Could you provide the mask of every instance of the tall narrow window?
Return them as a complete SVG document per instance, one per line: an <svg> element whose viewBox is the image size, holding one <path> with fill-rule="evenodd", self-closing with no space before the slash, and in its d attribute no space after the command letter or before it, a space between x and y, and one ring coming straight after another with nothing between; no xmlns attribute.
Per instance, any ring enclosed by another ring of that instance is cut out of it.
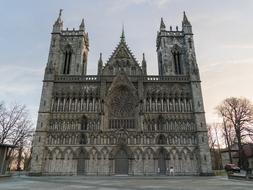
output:
<svg viewBox="0 0 253 190"><path fill-rule="evenodd" d="M67 47L65 52L64 55L64 61L63 74L69 74L70 72L71 60L72 56L72 52L70 47Z"/></svg>
<svg viewBox="0 0 253 190"><path fill-rule="evenodd" d="M182 70L180 60L181 62L180 57L180 53L178 51L174 51L176 52L173 52L173 58L174 62L175 74L182 74Z"/></svg>
<svg viewBox="0 0 253 190"><path fill-rule="evenodd" d="M191 50L192 48L192 42L191 38L188 39L189 47Z"/></svg>
<svg viewBox="0 0 253 190"><path fill-rule="evenodd" d="M163 75L163 67L162 58L162 54L160 51L158 55L159 69L159 75Z"/></svg>

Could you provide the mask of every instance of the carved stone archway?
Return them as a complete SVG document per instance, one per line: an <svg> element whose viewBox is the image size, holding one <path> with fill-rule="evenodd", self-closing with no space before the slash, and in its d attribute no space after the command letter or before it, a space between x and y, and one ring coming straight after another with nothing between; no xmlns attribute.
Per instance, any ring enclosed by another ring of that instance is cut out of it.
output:
<svg viewBox="0 0 253 190"><path fill-rule="evenodd" d="M127 175L129 171L129 163L127 151L123 149L119 149L116 154L115 157L115 174L123 174Z"/></svg>

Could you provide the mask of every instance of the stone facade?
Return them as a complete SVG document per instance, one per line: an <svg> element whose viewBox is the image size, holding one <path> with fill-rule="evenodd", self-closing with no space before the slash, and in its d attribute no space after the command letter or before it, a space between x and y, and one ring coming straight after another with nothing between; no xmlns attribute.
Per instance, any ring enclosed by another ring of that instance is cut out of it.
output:
<svg viewBox="0 0 253 190"><path fill-rule="evenodd" d="M196 61L193 39L192 28L185 14L182 23L182 30L167 30L162 19L157 38L157 48L159 75L155 76L147 75L147 66L144 54L141 64L137 62L126 43L124 32L123 30L120 41L108 61L104 65L101 54L98 63L98 75L87 75L86 71L89 46L88 35L83 20L78 30L64 30L61 12L53 27L49 56L45 72L37 125L34 137L31 167L31 174L54 175L113 175L117 174L140 175L167 175L170 167L173 167L176 175L207 175L211 173L211 165L203 103L198 67Z"/></svg>

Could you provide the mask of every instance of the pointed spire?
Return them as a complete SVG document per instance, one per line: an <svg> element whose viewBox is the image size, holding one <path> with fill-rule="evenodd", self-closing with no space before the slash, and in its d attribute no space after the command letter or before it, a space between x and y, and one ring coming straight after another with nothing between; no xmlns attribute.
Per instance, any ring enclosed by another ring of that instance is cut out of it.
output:
<svg viewBox="0 0 253 190"><path fill-rule="evenodd" d="M58 17L56 21L57 23L61 23L62 22L61 17L63 9L61 9L60 8Z"/></svg>
<svg viewBox="0 0 253 190"><path fill-rule="evenodd" d="M60 9L58 17L53 26L53 31L54 33L58 33L62 31L61 30L63 29L63 22L61 18L62 13L63 9Z"/></svg>
<svg viewBox="0 0 253 190"><path fill-rule="evenodd" d="M145 55L143 52L142 66L142 70L144 75L148 74L147 73L146 68L146 64Z"/></svg>
<svg viewBox="0 0 253 190"><path fill-rule="evenodd" d="M103 62L102 59L102 53L100 53L99 63L100 61L102 63Z"/></svg>
<svg viewBox="0 0 253 190"><path fill-rule="evenodd" d="M191 24L188 19L184 10L183 14L182 29L184 32L184 33L188 34L192 34L192 28Z"/></svg>
<svg viewBox="0 0 253 190"><path fill-rule="evenodd" d="M166 29L166 27L164 23L163 18L161 17L160 30L161 31Z"/></svg>
<svg viewBox="0 0 253 190"><path fill-rule="evenodd" d="M98 75L101 75L102 71L103 64L102 57L102 53L100 53L100 57L98 63Z"/></svg>
<svg viewBox="0 0 253 190"><path fill-rule="evenodd" d="M186 15L185 10L183 13L183 23L182 21L183 25L191 25Z"/></svg>
<svg viewBox="0 0 253 190"><path fill-rule="evenodd" d="M80 30L84 31L85 29L84 19L83 18L79 27L79 31Z"/></svg>
<svg viewBox="0 0 253 190"><path fill-rule="evenodd" d="M143 53L143 58L142 63L145 62L146 62L145 57L145 53Z"/></svg>
<svg viewBox="0 0 253 190"><path fill-rule="evenodd" d="M121 38L121 42L125 42L125 38L124 25L122 25L122 31Z"/></svg>

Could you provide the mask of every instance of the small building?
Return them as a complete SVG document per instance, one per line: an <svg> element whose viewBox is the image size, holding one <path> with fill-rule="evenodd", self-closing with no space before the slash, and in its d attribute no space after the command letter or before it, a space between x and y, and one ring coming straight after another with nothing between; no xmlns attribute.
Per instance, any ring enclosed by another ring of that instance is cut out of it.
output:
<svg viewBox="0 0 253 190"><path fill-rule="evenodd" d="M231 163L230 160L229 156L229 152L228 148L223 148L225 149L221 149L220 151L222 162L223 169L226 166L224 165ZM232 144L230 148L231 155L232 159L232 163L237 164L238 164L238 160L233 157L238 151L238 145L236 144Z"/></svg>
<svg viewBox="0 0 253 190"><path fill-rule="evenodd" d="M7 156L9 151L10 151L10 149L15 147L14 145L2 144L0 144L0 175L4 175L6 171L7 167L8 160Z"/></svg>
<svg viewBox="0 0 253 190"><path fill-rule="evenodd" d="M249 144L244 144L243 147L243 158L246 160L243 160L244 165L246 168L253 169L253 143L247 143ZM233 159L238 161L239 159L239 154L238 152L234 154L233 155Z"/></svg>
<svg viewBox="0 0 253 190"><path fill-rule="evenodd" d="M244 159L246 159L242 162L246 163L247 167L248 168L253 168L253 143L243 144L243 151ZM238 146L237 144L233 144L231 147L231 149L232 163L237 164L238 164L239 159ZM229 156L229 152L227 148L221 150L221 154L223 169L225 165L230 163Z"/></svg>

